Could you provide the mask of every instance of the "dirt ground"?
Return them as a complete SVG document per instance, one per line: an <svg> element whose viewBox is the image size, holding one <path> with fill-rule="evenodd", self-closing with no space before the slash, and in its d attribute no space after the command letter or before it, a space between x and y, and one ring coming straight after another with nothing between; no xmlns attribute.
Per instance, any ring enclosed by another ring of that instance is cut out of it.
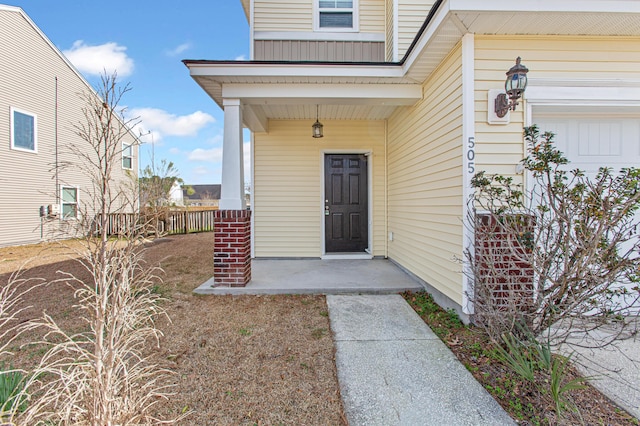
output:
<svg viewBox="0 0 640 426"><path fill-rule="evenodd" d="M158 364L175 372L176 394L160 410L169 417L192 409L192 414L180 424L191 425L341 425L346 424L335 370L334 353L325 299L321 296L195 296L191 291L213 275L213 233L168 237L149 244L145 256L149 265L159 265L165 270L164 283L157 289L167 300L164 304L171 321L161 320L157 323L165 335L153 355ZM7 282L9 276L21 266L24 259L31 259L21 278L41 278L48 282L62 277L58 270L81 276L85 273L76 260L81 245L64 243L4 248L0 248L0 284ZM23 319L38 315L44 310L55 318L66 330L81 330L84 324L74 313L73 288L67 284L56 283L36 288L27 295L25 305L34 307L23 313ZM40 346L21 346L37 336L27 336L13 345L12 366L27 367L34 364L44 351Z"/></svg>

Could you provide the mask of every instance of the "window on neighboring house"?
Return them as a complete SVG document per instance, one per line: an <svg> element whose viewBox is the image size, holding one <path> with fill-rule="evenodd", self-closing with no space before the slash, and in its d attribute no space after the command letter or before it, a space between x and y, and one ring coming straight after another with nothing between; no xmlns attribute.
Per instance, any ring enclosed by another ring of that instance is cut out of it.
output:
<svg viewBox="0 0 640 426"><path fill-rule="evenodd" d="M36 115L20 110L14 108L10 108L11 120L11 148L13 149L33 152L37 152L37 120Z"/></svg>
<svg viewBox="0 0 640 426"><path fill-rule="evenodd" d="M62 212L62 218L67 219L78 218L78 188L70 186L64 186L61 188Z"/></svg>
<svg viewBox="0 0 640 426"><path fill-rule="evenodd" d="M132 169L133 165L133 156L132 145L123 143L122 148L122 167L125 169Z"/></svg>
<svg viewBox="0 0 640 426"><path fill-rule="evenodd" d="M318 27L321 29L356 29L355 23L356 21L355 17L356 17L354 4L358 0L353 0L349 1L345 0L318 0Z"/></svg>

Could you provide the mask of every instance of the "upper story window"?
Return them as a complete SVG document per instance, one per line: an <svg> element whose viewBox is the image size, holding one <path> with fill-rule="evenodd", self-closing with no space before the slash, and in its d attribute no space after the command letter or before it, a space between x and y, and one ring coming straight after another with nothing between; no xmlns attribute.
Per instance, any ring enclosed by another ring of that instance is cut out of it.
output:
<svg viewBox="0 0 640 426"><path fill-rule="evenodd" d="M357 0L318 0L317 29L324 30L342 31L357 30Z"/></svg>
<svg viewBox="0 0 640 426"><path fill-rule="evenodd" d="M122 148L122 165L123 169L126 169L131 170L133 167L133 158L132 145L130 144L123 143Z"/></svg>
<svg viewBox="0 0 640 426"><path fill-rule="evenodd" d="M31 152L37 152L37 119L36 115L12 107L10 108L11 120L11 148L13 149Z"/></svg>

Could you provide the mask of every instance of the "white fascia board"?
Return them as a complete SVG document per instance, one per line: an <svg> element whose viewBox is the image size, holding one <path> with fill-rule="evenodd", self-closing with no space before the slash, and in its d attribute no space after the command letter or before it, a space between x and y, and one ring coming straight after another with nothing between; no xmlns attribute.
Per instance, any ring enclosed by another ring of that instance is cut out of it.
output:
<svg viewBox="0 0 640 426"><path fill-rule="evenodd" d="M382 102L386 101L391 105L411 105L422 98L422 87L418 84L223 84L222 98L257 99L307 99L311 98L316 100L339 99L343 101L375 99Z"/></svg>
<svg viewBox="0 0 640 426"><path fill-rule="evenodd" d="M217 64L207 63L202 64L192 63L186 63L192 77L204 76L223 77L229 76L238 77L355 77L395 78L403 78L403 71L401 67L396 65L380 65L316 64L312 63L304 64L289 63L281 64L261 64L238 61L238 63L221 63Z"/></svg>
<svg viewBox="0 0 640 426"><path fill-rule="evenodd" d="M474 11L485 12L570 12L593 13L640 13L640 2L636 0L545 0L521 0L507 3L503 0L449 0L448 9L455 12L470 12Z"/></svg>
<svg viewBox="0 0 640 426"><path fill-rule="evenodd" d="M283 40L328 41L348 41L371 42L385 42L385 35L382 33L371 33L361 32L357 33L333 32L315 32L293 31L256 31L254 34L254 40Z"/></svg>
<svg viewBox="0 0 640 426"><path fill-rule="evenodd" d="M525 95L526 100L535 102L556 101L575 102L586 103L611 102L621 104L636 104L640 103L640 87L630 87L627 85L622 85L618 87L590 87L586 91L584 87L574 87L568 86L564 87L544 86L528 86Z"/></svg>

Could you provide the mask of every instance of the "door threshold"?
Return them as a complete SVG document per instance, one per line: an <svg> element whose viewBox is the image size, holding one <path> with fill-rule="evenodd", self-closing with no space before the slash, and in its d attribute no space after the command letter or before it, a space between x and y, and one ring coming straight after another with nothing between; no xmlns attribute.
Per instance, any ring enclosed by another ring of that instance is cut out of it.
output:
<svg viewBox="0 0 640 426"><path fill-rule="evenodd" d="M373 257L373 255L368 253L362 252L346 252L344 253L327 253L321 256L321 260L371 260Z"/></svg>

